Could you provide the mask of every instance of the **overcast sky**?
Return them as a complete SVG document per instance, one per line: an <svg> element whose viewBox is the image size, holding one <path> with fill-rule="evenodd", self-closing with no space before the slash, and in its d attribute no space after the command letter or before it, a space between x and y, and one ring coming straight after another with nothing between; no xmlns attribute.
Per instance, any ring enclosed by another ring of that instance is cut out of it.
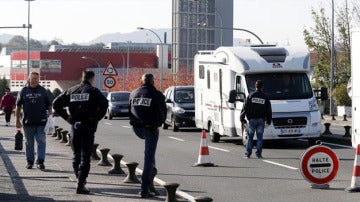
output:
<svg viewBox="0 0 360 202"><path fill-rule="evenodd" d="M87 42L105 33L126 33L136 31L137 27L141 26L152 29L155 28L171 28L171 0L55 0L35 0L30 3L30 22L33 26L30 37L39 40L45 40L62 39L64 43L78 43ZM311 8L318 10L322 6L330 12L332 0L234 0L234 28L240 28L247 29L255 33L265 42L276 42L281 45L286 44L305 46L302 33L305 26L308 28L313 26L313 21L311 15ZM0 0L0 27L7 26L22 26L22 24L27 24L27 10L28 2L21 0ZM27 29L0 29L0 34L6 33L27 36ZM246 32L234 31L234 38L252 38ZM344 0L337 0L341 2Z"/></svg>

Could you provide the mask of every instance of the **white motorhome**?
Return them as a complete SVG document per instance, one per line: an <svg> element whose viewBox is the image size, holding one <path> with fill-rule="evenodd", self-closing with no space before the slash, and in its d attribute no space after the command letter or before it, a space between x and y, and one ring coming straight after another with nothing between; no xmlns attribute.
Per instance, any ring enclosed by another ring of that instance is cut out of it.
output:
<svg viewBox="0 0 360 202"><path fill-rule="evenodd" d="M240 120L240 115L246 96L255 91L254 84L256 80L262 80L264 84L264 91L270 98L273 112L272 116L273 118L272 123L264 132L264 140L277 139L294 139L301 138L308 139L310 144L314 144L316 140L320 137L321 129L321 115L318 109L317 101L309 80L310 66L310 54L308 50L291 47L263 46L253 46L251 47L221 47L212 51L200 51L194 58L195 113L195 120L197 128L205 129L209 131L211 142L218 142L221 136L241 137L245 146L247 140L246 131L246 125L242 124ZM325 92L322 92L323 96L327 96Z"/></svg>
<svg viewBox="0 0 360 202"><path fill-rule="evenodd" d="M351 134L352 138L351 139L352 145L355 149L359 143L360 145L360 126L359 122L360 116L360 56L359 58L360 50L360 29L358 28L359 29L354 29L351 34L351 85L352 113L352 129Z"/></svg>

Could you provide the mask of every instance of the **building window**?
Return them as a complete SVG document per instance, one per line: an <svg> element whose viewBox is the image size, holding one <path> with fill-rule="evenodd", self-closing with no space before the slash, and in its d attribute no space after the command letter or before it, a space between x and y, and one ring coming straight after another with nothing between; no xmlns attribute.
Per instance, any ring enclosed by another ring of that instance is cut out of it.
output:
<svg viewBox="0 0 360 202"><path fill-rule="evenodd" d="M56 72L60 73L61 71L61 60L41 60L40 63L40 71L43 72Z"/></svg>

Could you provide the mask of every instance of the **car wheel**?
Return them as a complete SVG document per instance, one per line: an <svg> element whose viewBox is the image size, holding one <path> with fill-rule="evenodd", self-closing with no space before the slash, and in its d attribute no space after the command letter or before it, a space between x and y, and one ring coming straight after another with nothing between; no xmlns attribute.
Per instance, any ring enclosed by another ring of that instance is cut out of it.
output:
<svg viewBox="0 0 360 202"><path fill-rule="evenodd" d="M162 128L164 129L168 129L169 125L168 125L165 123L163 123Z"/></svg>
<svg viewBox="0 0 360 202"><path fill-rule="evenodd" d="M220 138L220 134L215 132L214 131L212 124L210 122L209 127L209 133L211 142L219 142Z"/></svg>
<svg viewBox="0 0 360 202"><path fill-rule="evenodd" d="M179 131L179 127L177 125L176 127L175 121L176 120L172 119L172 124L173 132L178 132Z"/></svg>
<svg viewBox="0 0 360 202"><path fill-rule="evenodd" d="M247 129L247 124L243 124L242 127L242 142L244 147L246 148L246 147L248 140L247 131L248 127Z"/></svg>

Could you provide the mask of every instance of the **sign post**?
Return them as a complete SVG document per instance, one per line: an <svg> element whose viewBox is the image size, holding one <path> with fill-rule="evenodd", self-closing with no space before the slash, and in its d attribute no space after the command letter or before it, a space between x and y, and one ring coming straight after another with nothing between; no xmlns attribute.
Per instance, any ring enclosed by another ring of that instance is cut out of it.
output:
<svg viewBox="0 0 360 202"><path fill-rule="evenodd" d="M311 183L311 188L321 189L325 189L329 188L328 183L335 178L339 167L339 161L337 155L329 147L321 145L315 145L306 150L303 154L301 158L300 165L300 169L301 173L306 180Z"/></svg>
<svg viewBox="0 0 360 202"><path fill-rule="evenodd" d="M104 80L104 85L108 88L110 92L110 88L114 87L116 83L116 81L114 77L112 76L117 76L118 74L116 70L110 61L109 61L106 67L103 72L103 75L106 76Z"/></svg>

